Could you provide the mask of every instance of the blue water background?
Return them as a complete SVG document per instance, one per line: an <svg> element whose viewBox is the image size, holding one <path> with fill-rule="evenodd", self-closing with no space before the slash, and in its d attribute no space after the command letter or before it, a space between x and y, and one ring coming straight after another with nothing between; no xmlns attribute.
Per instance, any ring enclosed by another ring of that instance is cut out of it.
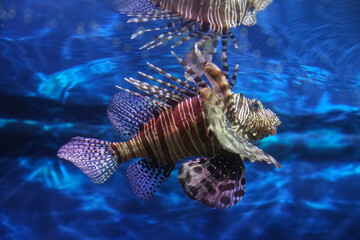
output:
<svg viewBox="0 0 360 240"><path fill-rule="evenodd" d="M141 200L132 195L125 174L128 163L124 163L110 180L102 185L94 184L72 164L56 157L57 149L72 137L78 135L113 141L118 140L106 116L106 104L117 91L115 85L129 87L122 78L127 77L139 77L137 70L157 75L145 65L148 61L182 78L183 70L170 53L170 44L148 51L139 51L139 47L153 38L154 32L130 41L131 34L139 27L153 27L166 24L166 20L143 24L127 24L127 17L114 12L111 1L71 0L1 0L0 6L0 239L249 239L360 239L360 99L360 2L355 0L342 1L338 0L276 0L264 11L259 13L257 26L239 28L233 31L239 42L238 50L230 44L229 61L231 72L236 63L240 65L238 81L233 91L244 93L247 97L256 98L279 115L282 122L277 134L256 144L281 162L282 170L266 164L246 162L247 191L243 199L234 207L224 210L212 210L186 197L176 178L179 165L150 201ZM187 43L172 50L181 55L187 52L191 45ZM220 65L219 50L213 60Z"/></svg>

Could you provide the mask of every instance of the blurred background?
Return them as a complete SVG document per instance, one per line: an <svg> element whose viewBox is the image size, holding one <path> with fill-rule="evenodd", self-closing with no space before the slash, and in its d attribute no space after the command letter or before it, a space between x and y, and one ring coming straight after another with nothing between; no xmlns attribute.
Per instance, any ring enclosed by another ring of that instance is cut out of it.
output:
<svg viewBox="0 0 360 240"><path fill-rule="evenodd" d="M243 92L247 98L256 98L279 115L282 122L277 134L261 141L256 144L282 164L282 170L263 163L246 163L247 190L243 199L232 208L224 210L212 210L187 197L176 178L179 165L150 201L139 200L131 193L126 175L126 169L131 163L124 163L104 185L93 184L87 176L69 162L57 158L56 151L73 136L83 136L113 141L118 140L106 115L107 102L119 90L114 86L130 87L122 78L127 77L141 78L137 71L157 75L146 65L147 61L183 79L184 71L169 51L182 55L190 50L193 40L173 49L169 48L177 39L164 46L147 51L137 49L160 33L148 33L133 40L129 38L138 29L167 25L165 20L139 24L126 22L129 18L116 12L110 0L21 0L0 0L0 239L235 239L360 239L360 233L360 112L360 2L356 0L341 1L337 0L276 0L258 15L258 24L232 30L239 42L238 50L229 44L229 65L231 73L236 64L240 65L238 80L234 88L234 92ZM221 65L219 49L213 61Z"/></svg>

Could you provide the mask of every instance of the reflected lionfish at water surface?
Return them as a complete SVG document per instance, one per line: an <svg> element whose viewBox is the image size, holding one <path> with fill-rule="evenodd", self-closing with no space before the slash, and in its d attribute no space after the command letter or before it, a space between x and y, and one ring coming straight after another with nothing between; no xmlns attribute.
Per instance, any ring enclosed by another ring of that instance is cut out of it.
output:
<svg viewBox="0 0 360 240"><path fill-rule="evenodd" d="M184 42L193 38L200 38L197 42L200 48L203 50L203 45L210 41L213 44L208 44L204 52L212 54L216 51L216 43L221 37L222 49L223 74L229 79L227 56L227 43L228 35L232 40L236 49L238 46L237 41L231 29L241 25L250 26L256 24L256 16L258 12L264 10L273 0L115 0L114 5L118 11L132 17L128 22L145 22L163 19L167 19L171 20L167 26L162 26L154 28L140 30L133 34L131 38L135 38L140 35L152 31L163 30L164 32L159 35L155 36L153 40L140 47L140 49L151 49L167 42L177 36L181 37L172 47L178 46Z"/></svg>

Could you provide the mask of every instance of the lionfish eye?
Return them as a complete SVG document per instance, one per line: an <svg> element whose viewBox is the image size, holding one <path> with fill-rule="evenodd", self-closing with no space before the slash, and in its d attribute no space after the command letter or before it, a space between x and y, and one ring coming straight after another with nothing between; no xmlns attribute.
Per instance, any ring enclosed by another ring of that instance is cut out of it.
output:
<svg viewBox="0 0 360 240"><path fill-rule="evenodd" d="M259 102L258 101L254 101L256 102L253 102L251 106L252 106L252 110L256 112L257 111L259 110L260 106Z"/></svg>

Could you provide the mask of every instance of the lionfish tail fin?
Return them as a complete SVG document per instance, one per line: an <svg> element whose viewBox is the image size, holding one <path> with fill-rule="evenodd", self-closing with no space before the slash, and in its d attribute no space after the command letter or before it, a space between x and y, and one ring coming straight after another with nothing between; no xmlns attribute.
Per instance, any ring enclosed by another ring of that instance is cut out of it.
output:
<svg viewBox="0 0 360 240"><path fill-rule="evenodd" d="M231 153L223 153L211 159L209 159L202 157L184 163L179 171L178 179L180 182L185 192L189 197L198 201L203 204L212 208L227 208L232 206L242 199L246 189L245 172L245 167L242 160L239 155Z"/></svg>
<svg viewBox="0 0 360 240"><path fill-rule="evenodd" d="M158 161L146 158L138 161L128 167L127 173L130 183L131 191L132 189L133 194L142 199L148 199L152 197L155 193L163 181L164 181L168 178L174 168L174 164L170 164L164 165Z"/></svg>
<svg viewBox="0 0 360 240"><path fill-rule="evenodd" d="M60 158L70 161L89 177L94 183L104 183L116 170L120 163L116 158L115 154L112 153L111 142L104 141L96 139L80 137L79 136L73 138L59 149L57 155Z"/></svg>

